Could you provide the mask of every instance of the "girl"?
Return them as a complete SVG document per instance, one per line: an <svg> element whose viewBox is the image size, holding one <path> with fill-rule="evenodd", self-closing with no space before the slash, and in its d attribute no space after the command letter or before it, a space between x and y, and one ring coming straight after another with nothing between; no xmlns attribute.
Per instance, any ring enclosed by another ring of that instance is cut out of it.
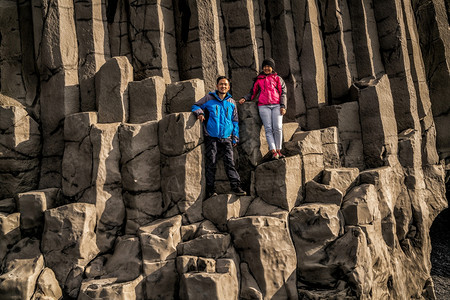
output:
<svg viewBox="0 0 450 300"><path fill-rule="evenodd" d="M259 92L258 105L259 113L265 129L266 138L273 159L285 158L281 153L282 141L282 118L286 111L286 86L282 78L274 71L275 63L272 58L266 58L262 64L262 71L256 78L250 93L239 100L239 103L242 104L246 101L252 101Z"/></svg>

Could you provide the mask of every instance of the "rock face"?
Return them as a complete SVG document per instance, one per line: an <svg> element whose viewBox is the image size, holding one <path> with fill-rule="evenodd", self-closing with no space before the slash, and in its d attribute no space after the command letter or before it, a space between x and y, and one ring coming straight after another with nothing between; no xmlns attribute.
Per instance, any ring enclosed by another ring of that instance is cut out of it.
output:
<svg viewBox="0 0 450 300"><path fill-rule="evenodd" d="M437 215L447 206L445 186L450 169L449 118L449 64L448 6L442 0L330 1L167 0L149 1L0 0L0 299L410 299L435 299L431 274L429 229ZM274 57L277 72L287 85L287 113L284 117L282 159L269 160L267 141L256 101L237 104L240 141L233 154L246 196L232 194L221 158L217 166L216 189L219 194L208 198L205 194L205 150L203 124L190 112L192 104L215 88L218 75L229 76L235 102L248 93L265 57Z"/></svg>

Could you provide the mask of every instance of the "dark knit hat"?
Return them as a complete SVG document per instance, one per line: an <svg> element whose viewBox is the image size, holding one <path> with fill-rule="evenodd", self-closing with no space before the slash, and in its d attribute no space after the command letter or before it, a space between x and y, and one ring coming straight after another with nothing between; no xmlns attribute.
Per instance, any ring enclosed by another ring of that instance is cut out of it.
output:
<svg viewBox="0 0 450 300"><path fill-rule="evenodd" d="M264 60L262 64L262 67L267 66L273 67L271 68L274 69L275 67L275 61L271 58L267 58L265 59Z"/></svg>

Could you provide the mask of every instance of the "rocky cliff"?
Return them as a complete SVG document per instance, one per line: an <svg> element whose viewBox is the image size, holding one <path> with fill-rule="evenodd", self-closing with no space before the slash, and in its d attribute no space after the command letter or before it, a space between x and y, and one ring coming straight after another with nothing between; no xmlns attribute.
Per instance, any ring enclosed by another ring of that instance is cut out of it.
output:
<svg viewBox="0 0 450 300"><path fill-rule="evenodd" d="M430 269L430 225L447 204L445 197L445 173L450 161L450 72L449 4L442 0L263 0L0 0L0 294L2 299L424 299L435 299ZM221 163L217 175L218 196L205 198L205 187L202 126L189 111L192 104L215 86L217 75L229 75L235 100L247 93L264 57L274 57L278 74L284 78L288 89L288 110L283 127L285 159L266 161L267 145L255 102L239 105L240 143L234 154L248 196L238 197L232 194Z"/></svg>

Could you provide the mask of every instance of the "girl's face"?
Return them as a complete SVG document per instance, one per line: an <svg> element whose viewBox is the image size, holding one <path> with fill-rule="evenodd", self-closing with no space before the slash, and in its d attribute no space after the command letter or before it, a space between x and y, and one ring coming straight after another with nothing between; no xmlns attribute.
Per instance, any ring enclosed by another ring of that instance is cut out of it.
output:
<svg viewBox="0 0 450 300"><path fill-rule="evenodd" d="M267 65L263 66L263 71L265 74L269 74L272 73L273 70L272 67L271 67Z"/></svg>

